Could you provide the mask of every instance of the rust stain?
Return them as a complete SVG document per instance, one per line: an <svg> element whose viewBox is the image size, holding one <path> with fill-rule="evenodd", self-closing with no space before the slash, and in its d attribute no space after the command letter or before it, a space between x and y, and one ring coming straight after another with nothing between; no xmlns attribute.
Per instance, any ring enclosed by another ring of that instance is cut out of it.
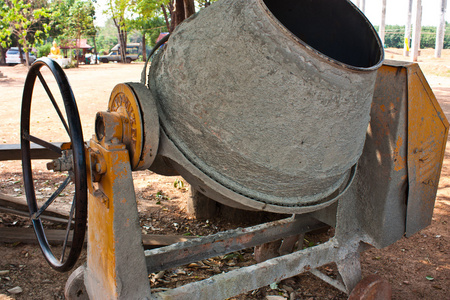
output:
<svg viewBox="0 0 450 300"><path fill-rule="evenodd" d="M384 112L386 111L386 109L385 105L381 104L383 105L380 105L380 109Z"/></svg>
<svg viewBox="0 0 450 300"><path fill-rule="evenodd" d="M405 168L406 166L406 157L403 157L399 154L402 146L403 144L403 138L401 137L399 137L397 141L396 146L394 150L393 157L394 165L394 169L395 171L399 171Z"/></svg>

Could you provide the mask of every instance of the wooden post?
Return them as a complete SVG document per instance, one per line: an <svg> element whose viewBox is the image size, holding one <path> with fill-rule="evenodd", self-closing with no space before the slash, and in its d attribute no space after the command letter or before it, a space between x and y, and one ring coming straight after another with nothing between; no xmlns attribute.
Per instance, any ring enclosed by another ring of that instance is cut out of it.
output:
<svg viewBox="0 0 450 300"><path fill-rule="evenodd" d="M386 15L386 0L382 0L382 8L381 17L380 30L379 32L380 38L383 44L384 47L385 43L385 23Z"/></svg>
<svg viewBox="0 0 450 300"><path fill-rule="evenodd" d="M405 29L405 35L404 40L405 38L403 55L407 57L409 56L410 50L409 50L411 43L411 22L412 16L413 0L409 0L408 3L408 11L406 24Z"/></svg>
<svg viewBox="0 0 450 300"><path fill-rule="evenodd" d="M416 10L414 26L413 30L412 51L411 61L416 62L418 58L419 54L420 45L421 31L422 9L422 0L416 0Z"/></svg>
<svg viewBox="0 0 450 300"><path fill-rule="evenodd" d="M444 41L445 29L445 16L447 5L447 0L441 0L441 5L440 18L439 25L437 28L436 38L435 55L436 58L440 58L443 46Z"/></svg>

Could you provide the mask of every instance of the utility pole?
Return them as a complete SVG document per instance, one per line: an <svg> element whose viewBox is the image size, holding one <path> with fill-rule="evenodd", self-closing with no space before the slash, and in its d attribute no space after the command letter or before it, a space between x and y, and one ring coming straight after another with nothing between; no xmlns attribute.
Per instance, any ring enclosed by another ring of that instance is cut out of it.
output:
<svg viewBox="0 0 450 300"><path fill-rule="evenodd" d="M356 0L356 5L359 9L360 7L360 0Z"/></svg>
<svg viewBox="0 0 450 300"><path fill-rule="evenodd" d="M365 0L361 0L361 8L360 8L363 13L365 13Z"/></svg>
<svg viewBox="0 0 450 300"><path fill-rule="evenodd" d="M383 47L385 44L385 28L386 10L386 1L388 0L382 0L382 9L381 16L380 33L380 38L383 44Z"/></svg>
<svg viewBox="0 0 450 300"><path fill-rule="evenodd" d="M422 11L422 0L416 0L416 8L415 21L413 31L412 50L412 54L411 61L416 62L418 58L419 54L420 44L421 31Z"/></svg>
<svg viewBox="0 0 450 300"><path fill-rule="evenodd" d="M410 53L409 47L410 49L411 33L411 22L412 16L413 0L408 0L408 11L406 24L405 29L405 35L404 40L405 38L404 46L404 50L403 55L407 57L409 56L409 51Z"/></svg>
<svg viewBox="0 0 450 300"><path fill-rule="evenodd" d="M436 38L435 55L436 58L440 58L443 46L444 41L445 29L445 16L447 5L447 0L441 0L441 4L440 19L439 25L437 28Z"/></svg>

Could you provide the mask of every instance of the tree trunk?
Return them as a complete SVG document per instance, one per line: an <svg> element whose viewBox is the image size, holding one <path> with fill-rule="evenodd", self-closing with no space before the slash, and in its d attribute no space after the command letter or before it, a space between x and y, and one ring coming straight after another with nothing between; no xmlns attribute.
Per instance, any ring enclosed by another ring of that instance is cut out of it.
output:
<svg viewBox="0 0 450 300"><path fill-rule="evenodd" d="M95 33L93 38L94 46L94 64L97 64L98 63L97 58L97 54L96 39L96 33Z"/></svg>
<svg viewBox="0 0 450 300"><path fill-rule="evenodd" d="M143 31L142 42L142 50L143 60L144 62L147 61L146 46L146 35L145 31Z"/></svg>
<svg viewBox="0 0 450 300"><path fill-rule="evenodd" d="M445 17L447 5L447 0L441 0L441 4L440 21L439 25L437 29L436 40L435 52L435 56L436 58L440 58L444 42L445 28Z"/></svg>
<svg viewBox="0 0 450 300"><path fill-rule="evenodd" d="M173 13L172 16L172 25L173 29L181 23L185 18L185 13L184 0L176 0L175 4L175 8Z"/></svg>
<svg viewBox="0 0 450 300"><path fill-rule="evenodd" d="M182 22L193 14L195 13L195 7L194 0L175 0L175 6L173 11L171 15L172 22L171 27L172 31Z"/></svg>
<svg viewBox="0 0 450 300"><path fill-rule="evenodd" d="M24 62L23 52L22 54L22 48L19 42L18 48L19 52L19 56L21 64L24 64L25 60Z"/></svg>
<svg viewBox="0 0 450 300"><path fill-rule="evenodd" d="M167 29L170 34L172 32L170 23L168 17L166 9L164 5L162 4L161 6L163 13L166 24Z"/></svg>
<svg viewBox="0 0 450 300"><path fill-rule="evenodd" d="M385 42L385 28L386 10L386 0L382 0L382 9L381 16L380 33L380 38L384 46Z"/></svg>
<svg viewBox="0 0 450 300"><path fill-rule="evenodd" d="M2 47L0 44L0 65L2 65L6 64L6 60L5 58L7 49Z"/></svg>
<svg viewBox="0 0 450 300"><path fill-rule="evenodd" d="M75 67L78 68L79 66L80 54L80 50L76 48L75 48L76 54L76 63ZM75 47L78 47L81 46L80 35L79 33L76 38L75 45Z"/></svg>
<svg viewBox="0 0 450 300"><path fill-rule="evenodd" d="M29 56L29 52L26 52L25 55L25 63L28 68L30 67Z"/></svg>
<svg viewBox="0 0 450 300"><path fill-rule="evenodd" d="M409 56L409 52L411 37L411 24L412 14L413 0L409 0L408 7L408 11L406 24L405 29L405 34L404 53L403 51L405 57Z"/></svg>
<svg viewBox="0 0 450 300"><path fill-rule="evenodd" d="M418 58L419 54L420 45L421 31L422 11L422 1L420 0L416 0L416 9L415 22L413 30L412 50L413 54L412 53L411 61L416 62Z"/></svg>
<svg viewBox="0 0 450 300"><path fill-rule="evenodd" d="M195 7L194 0L184 0L185 15L185 19L189 18L191 15L195 14Z"/></svg>
<svg viewBox="0 0 450 300"><path fill-rule="evenodd" d="M123 62L126 63L127 63L127 58L126 60L127 54L127 32L124 30L122 30L122 40L123 46L120 47L124 50L122 50L122 54Z"/></svg>
<svg viewBox="0 0 450 300"><path fill-rule="evenodd" d="M29 60L29 56L28 47L25 46L24 50L25 54L25 58L24 58L22 53L22 49L19 43L19 51L22 64L23 62L29 69L30 65ZM24 39L22 39L23 44L26 45L27 41Z"/></svg>
<svg viewBox="0 0 450 300"><path fill-rule="evenodd" d="M118 32L119 48L119 55L120 53L122 63L126 63L126 32L123 28L122 30L122 25L119 23L118 23L116 19L113 19L113 20Z"/></svg>

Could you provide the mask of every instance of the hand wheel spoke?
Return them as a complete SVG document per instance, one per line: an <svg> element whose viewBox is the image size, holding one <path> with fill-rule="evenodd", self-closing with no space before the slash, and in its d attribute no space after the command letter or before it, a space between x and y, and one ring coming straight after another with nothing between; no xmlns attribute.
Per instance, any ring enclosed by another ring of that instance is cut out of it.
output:
<svg viewBox="0 0 450 300"><path fill-rule="evenodd" d="M67 186L70 183L71 179L69 175L61 185L50 197L38 211L31 216L33 220L38 219L40 216L61 193Z"/></svg>
<svg viewBox="0 0 450 300"><path fill-rule="evenodd" d="M62 149L53 144L36 137L24 132L22 135L22 138L28 141L32 142L41 146L54 152L59 154L60 156L62 153Z"/></svg>
<svg viewBox="0 0 450 300"><path fill-rule="evenodd" d="M76 200L75 202L75 194L74 196L70 212L69 217L68 225L67 225L63 247L60 261L62 262L64 261L65 251L67 246L68 238L69 240L70 229L72 225L73 214L74 212Z"/></svg>
<svg viewBox="0 0 450 300"><path fill-rule="evenodd" d="M46 91L59 117L65 128L67 133L70 135L70 130L60 109L54 97L45 80L39 70L37 73L37 74L39 78L42 85Z"/></svg>

